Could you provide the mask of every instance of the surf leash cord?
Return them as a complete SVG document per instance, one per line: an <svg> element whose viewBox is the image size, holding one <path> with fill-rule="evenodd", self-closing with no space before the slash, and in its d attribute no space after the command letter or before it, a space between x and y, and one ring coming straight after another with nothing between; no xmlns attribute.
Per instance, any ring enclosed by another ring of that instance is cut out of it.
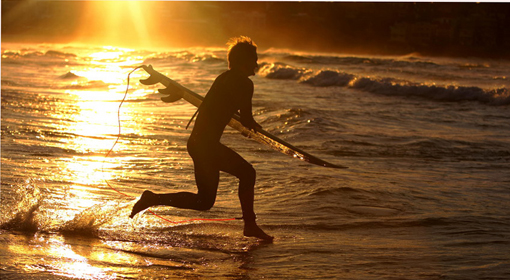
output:
<svg viewBox="0 0 510 280"><path fill-rule="evenodd" d="M121 127L120 112L121 108L127 97L129 91L130 79L131 74L137 70L144 67L144 65L136 67L128 73L127 78L127 84L125 92L123 98L120 103L117 111L118 127L118 133L115 142L105 156L102 163L102 174L104 174L104 164L106 160L112 152L119 141L121 136ZM197 221L230 221L240 219L240 218L211 219L201 218L190 219L181 221L172 221L165 218L155 213L149 209L147 209L150 213L159 218L167 222L174 224L180 224L192 222ZM136 199L136 197L126 194L120 191L115 188L103 177L104 182L106 183L109 188L121 195L129 198Z"/></svg>

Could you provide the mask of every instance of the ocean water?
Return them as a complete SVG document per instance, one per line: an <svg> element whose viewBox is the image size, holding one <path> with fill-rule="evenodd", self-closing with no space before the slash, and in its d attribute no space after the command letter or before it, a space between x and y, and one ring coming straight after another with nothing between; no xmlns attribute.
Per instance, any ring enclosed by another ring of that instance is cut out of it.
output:
<svg viewBox="0 0 510 280"><path fill-rule="evenodd" d="M510 279L510 62L501 60L422 57L414 54L400 57L297 52L289 50L270 49L259 52L260 71L255 77L254 115L256 120L269 132L325 160L350 167L340 170L310 165L267 148L227 128L222 140L252 163L257 171L255 206L260 226L275 238L273 244L242 236L242 221L205 221L189 219L226 219L240 216L236 179L222 174L216 206L207 213L161 206L150 209L166 221L147 211L133 219L127 218L136 199L146 188L156 192L195 191L192 161L186 151L186 141L191 129L184 129L196 109L182 100L171 104L161 102L156 86L144 86L138 81L148 75L139 69L131 75L130 88L122 107L127 75L133 68L145 63L200 94L205 94L216 76L227 68L225 49L205 48L151 50L75 45L2 44L1 70L1 150L0 279L408 279ZM121 123L121 137L110 155L104 158L119 134L118 115Z"/></svg>

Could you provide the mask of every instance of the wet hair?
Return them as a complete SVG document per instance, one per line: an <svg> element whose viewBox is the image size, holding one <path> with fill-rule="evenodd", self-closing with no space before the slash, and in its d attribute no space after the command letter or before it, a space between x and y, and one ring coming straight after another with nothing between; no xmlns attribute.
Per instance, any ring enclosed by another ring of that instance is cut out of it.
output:
<svg viewBox="0 0 510 280"><path fill-rule="evenodd" d="M229 68L232 68L232 66L238 65L244 61L248 57L254 53L256 54L257 46L252 39L246 36L235 37L230 39L227 44L228 46L228 52L227 59L228 57Z"/></svg>

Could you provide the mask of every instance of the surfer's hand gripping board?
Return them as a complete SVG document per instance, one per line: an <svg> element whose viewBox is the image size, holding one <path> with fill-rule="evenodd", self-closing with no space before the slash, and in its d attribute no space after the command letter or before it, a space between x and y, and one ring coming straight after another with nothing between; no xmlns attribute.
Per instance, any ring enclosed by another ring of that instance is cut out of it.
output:
<svg viewBox="0 0 510 280"><path fill-rule="evenodd" d="M252 129L246 127L241 124L239 114L235 113L228 125L237 130L247 137L251 138L260 143L267 145L272 148L287 155L314 164L325 167L336 168L346 168L348 167L332 164L307 153L296 147L262 129L261 127L256 127ZM163 84L167 88L158 90L160 94L168 95L160 99L165 102L169 103L174 102L182 98L198 108L203 101L204 97L188 89L171 79L153 69L152 65L143 65L142 67L150 76L149 78L140 80L141 83L145 85L153 85L159 83Z"/></svg>

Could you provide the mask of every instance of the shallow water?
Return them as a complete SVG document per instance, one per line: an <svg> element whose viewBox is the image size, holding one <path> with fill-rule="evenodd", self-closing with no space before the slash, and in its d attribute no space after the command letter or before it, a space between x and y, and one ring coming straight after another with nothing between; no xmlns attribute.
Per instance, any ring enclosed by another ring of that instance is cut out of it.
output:
<svg viewBox="0 0 510 280"><path fill-rule="evenodd" d="M350 168L345 170L323 168L293 159L240 136L235 130L227 129L221 141L251 161L257 171L256 206L259 224L277 239L271 244L243 237L241 221L195 221L173 224L146 212L132 220L127 217L135 200L146 188L158 192L195 190L192 163L184 146L191 130L184 129L195 109L185 102L162 103L155 87L142 86L137 80L148 76L141 69L132 74L130 91L120 110L121 138L108 158L104 158L118 135L117 111L126 89L126 76L136 65L147 64L203 95L216 76L227 68L225 50L199 49L155 51L72 45L26 45L2 44L2 124L1 154L0 279L135 279L190 278L257 279L506 279L510 277L510 207L510 126L509 61L420 57L384 57L292 52L272 49L259 53L261 69L253 79L256 88L253 102L255 119L268 131L317 156ZM173 222L199 218L223 219L241 216L235 179L222 174L216 207L205 213L157 206L152 211Z"/></svg>

